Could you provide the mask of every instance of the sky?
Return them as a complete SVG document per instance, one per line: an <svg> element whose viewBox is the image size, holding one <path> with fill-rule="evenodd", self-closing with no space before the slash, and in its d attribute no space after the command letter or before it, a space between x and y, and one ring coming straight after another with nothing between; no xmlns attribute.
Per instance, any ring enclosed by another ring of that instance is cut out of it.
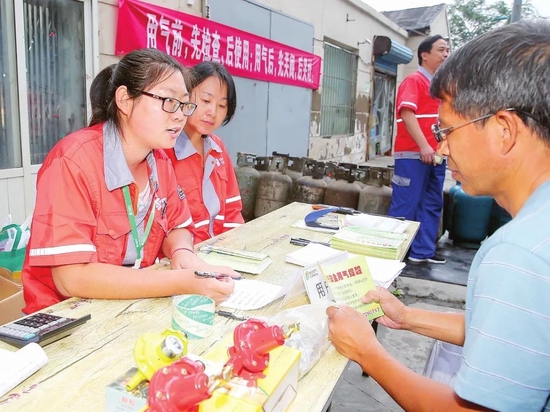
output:
<svg viewBox="0 0 550 412"><path fill-rule="evenodd" d="M361 0L366 3L378 11L385 11L405 9L445 3L451 4L453 0ZM550 0L531 0L531 4L535 7L542 16L550 17ZM507 0L511 9L514 0Z"/></svg>

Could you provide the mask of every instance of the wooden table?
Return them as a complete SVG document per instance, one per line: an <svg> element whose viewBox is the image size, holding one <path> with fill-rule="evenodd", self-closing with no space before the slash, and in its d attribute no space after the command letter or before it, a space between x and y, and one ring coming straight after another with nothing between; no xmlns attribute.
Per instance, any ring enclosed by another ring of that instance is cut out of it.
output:
<svg viewBox="0 0 550 412"><path fill-rule="evenodd" d="M134 365L133 350L135 342L145 332L161 332L171 326L171 298L128 300L108 300L72 298L49 308L45 311L75 318L91 313L93 318L70 336L45 347L50 363L0 399L1 412L16 411L91 411L95 412L105 410L105 387ZM249 277L283 285L298 267L284 262L285 255L299 247L289 244L290 237L300 237L321 241L329 241L330 234L290 227L312 210L310 205L294 203L205 242L237 249L266 252L272 257L273 263L261 275ZM347 363L347 359L338 354L331 346L313 369L299 381L298 394L291 406L290 411L320 411L326 409L333 391ZM216 316L214 331L207 339L189 342L189 352L201 355L214 343L240 322ZM281 311L279 300L261 309L245 313L250 316L259 315L268 317ZM305 294L286 304L285 308L309 303ZM412 239L418 227L417 223L411 221L410 232ZM14 350L11 346L0 341L0 348Z"/></svg>

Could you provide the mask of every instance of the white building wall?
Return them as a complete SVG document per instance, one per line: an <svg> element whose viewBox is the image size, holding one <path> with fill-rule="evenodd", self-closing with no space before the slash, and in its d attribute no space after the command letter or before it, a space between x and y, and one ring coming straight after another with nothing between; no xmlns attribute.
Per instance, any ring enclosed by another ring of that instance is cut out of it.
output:
<svg viewBox="0 0 550 412"><path fill-rule="evenodd" d="M357 53L359 57L357 80L356 115L355 130L353 134L341 136L320 136L320 116L322 81L320 89L313 92L310 135L309 156L317 159L356 162L365 161L367 153L367 133L371 86L372 67L371 63L372 51L370 43L375 35L386 35L401 44L406 44L407 33L381 14L359 0L324 0L320 6L319 0L257 0L258 3L312 24L315 29L314 53L323 57L323 42L326 40ZM86 8L86 23L90 28L91 35L86 44L90 62L87 71L87 88L93 78L102 68L119 60L115 55L115 46L118 0L83 0ZM0 223L9 212L14 222L22 222L34 208L36 176L40 166L24 162L24 168L0 170ZM188 0L147 0L148 2L164 7L199 16L204 16L205 0L194 0L193 5L187 5ZM24 158L28 157L29 145L23 144ZM398 72L398 83L404 75L401 66ZM24 79L24 67L19 74ZM22 86L19 94L26 95ZM24 50L18 50L18 54L24 54Z"/></svg>
<svg viewBox="0 0 550 412"><path fill-rule="evenodd" d="M256 0L261 4L297 18L313 25L315 30L314 54L324 57L323 45L325 40L358 54L359 58L357 76L356 117L354 133L350 135L320 136L322 79L320 89L313 92L309 152L309 157L321 160L330 160L344 162L360 163L367 160L367 132L371 102L372 50L371 43L375 35L389 36L395 42L405 45L408 36L406 32L383 15L359 0L326 0L322 2L315 0ZM400 83L403 72L399 66L397 79Z"/></svg>

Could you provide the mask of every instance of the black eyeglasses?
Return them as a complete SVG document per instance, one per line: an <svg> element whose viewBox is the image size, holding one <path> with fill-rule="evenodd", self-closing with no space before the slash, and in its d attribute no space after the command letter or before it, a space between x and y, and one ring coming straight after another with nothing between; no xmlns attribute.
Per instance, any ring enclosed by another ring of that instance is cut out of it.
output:
<svg viewBox="0 0 550 412"><path fill-rule="evenodd" d="M191 116L194 112L197 106L195 103L189 102L182 102L177 99L168 97L163 97L144 91L140 91L143 95L157 99L162 100L162 110L169 113L174 113L180 108L182 109L183 115L187 116Z"/></svg>
<svg viewBox="0 0 550 412"><path fill-rule="evenodd" d="M451 132L455 130L476 122L486 119L495 115L497 113L491 113L461 124L441 129L440 124L438 123L432 125L431 130L437 142L441 142L446 139ZM538 122L538 119L534 116L526 112L521 111L514 108L508 108L504 111L514 111L525 116L529 117Z"/></svg>

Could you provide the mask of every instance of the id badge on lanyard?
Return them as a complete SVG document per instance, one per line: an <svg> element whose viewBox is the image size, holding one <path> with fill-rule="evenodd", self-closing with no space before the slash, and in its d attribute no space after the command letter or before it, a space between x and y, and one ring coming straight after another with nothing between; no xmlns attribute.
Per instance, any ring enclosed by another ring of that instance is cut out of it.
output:
<svg viewBox="0 0 550 412"><path fill-rule="evenodd" d="M152 203L151 209L148 221L143 234L143 237L140 239L137 227L135 216L128 186L125 186L122 188L124 197L126 209L128 217L131 227L131 232L132 238L136 251L137 255L135 263L133 268L138 269L141 267L141 263L143 259L142 252L147 239L151 229L154 218L154 208Z"/></svg>

